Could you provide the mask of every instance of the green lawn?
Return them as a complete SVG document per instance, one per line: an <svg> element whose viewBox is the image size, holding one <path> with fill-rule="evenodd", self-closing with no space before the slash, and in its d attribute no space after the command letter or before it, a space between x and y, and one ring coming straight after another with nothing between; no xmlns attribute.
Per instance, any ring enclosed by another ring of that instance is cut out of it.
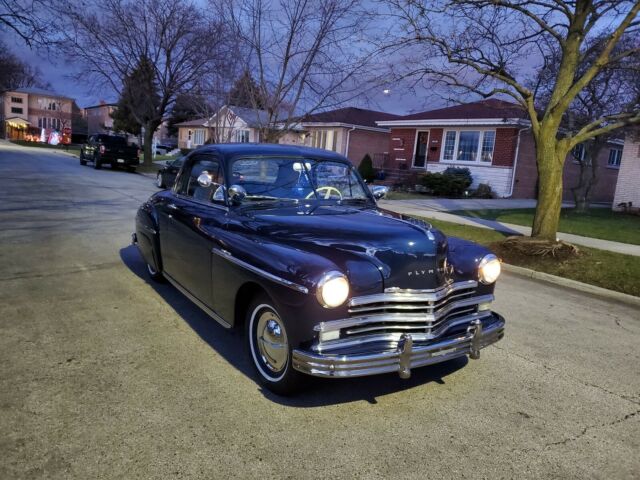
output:
<svg viewBox="0 0 640 480"><path fill-rule="evenodd" d="M387 200L408 200L425 199L434 198L427 195L414 192L390 191L385 198Z"/></svg>
<svg viewBox="0 0 640 480"><path fill-rule="evenodd" d="M640 245L640 216L614 212L607 208L593 208L586 214L578 214L572 209L562 209L559 228L560 232L632 244ZM531 226L533 221L534 209L497 209L495 210L458 210L450 213L459 215L479 218L526 226Z"/></svg>
<svg viewBox="0 0 640 480"><path fill-rule="evenodd" d="M567 278L640 297L640 257L627 255L579 246L581 255L569 260L561 261L552 257L531 257L520 255L501 254L502 259L507 263ZM504 239L506 235L492 230L456 224L432 219L423 218L428 222L448 235L455 236L471 240L490 247L495 247L495 243Z"/></svg>

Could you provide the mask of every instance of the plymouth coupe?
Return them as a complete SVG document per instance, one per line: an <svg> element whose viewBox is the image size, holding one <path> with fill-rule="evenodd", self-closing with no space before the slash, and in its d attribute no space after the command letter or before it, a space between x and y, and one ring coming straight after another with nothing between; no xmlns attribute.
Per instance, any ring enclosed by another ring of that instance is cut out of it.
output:
<svg viewBox="0 0 640 480"><path fill-rule="evenodd" d="M505 319L491 310L495 283L500 273L500 260L484 247L455 237L447 237L426 222L380 210L375 199L384 189L370 191L348 159L330 151L296 146L249 144L222 144L202 147L188 154L171 189L158 192L139 208L132 242L138 246L152 280L167 280L224 327L245 329L247 354L260 382L277 393L286 394L298 388L305 374L323 377L352 377L394 372L407 379L412 369L464 356L478 359L481 349L503 338Z"/></svg>

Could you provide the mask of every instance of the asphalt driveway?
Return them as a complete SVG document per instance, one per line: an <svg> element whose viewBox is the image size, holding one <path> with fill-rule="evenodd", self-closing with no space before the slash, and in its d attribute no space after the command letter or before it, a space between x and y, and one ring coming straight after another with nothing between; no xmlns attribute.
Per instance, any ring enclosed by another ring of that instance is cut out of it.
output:
<svg viewBox="0 0 640 480"><path fill-rule="evenodd" d="M129 245L136 207L155 190L152 180L140 175L81 167L74 158L44 150L0 146L0 479L81 478L637 478L640 470L640 312L634 308L505 274L498 286L496 308L509 322L505 340L483 351L480 361L460 360L414 371L411 379L403 382L396 375L340 381L314 381L309 391L290 400L277 397L259 388L243 355L241 336L224 330L170 286L149 284L137 251Z"/></svg>

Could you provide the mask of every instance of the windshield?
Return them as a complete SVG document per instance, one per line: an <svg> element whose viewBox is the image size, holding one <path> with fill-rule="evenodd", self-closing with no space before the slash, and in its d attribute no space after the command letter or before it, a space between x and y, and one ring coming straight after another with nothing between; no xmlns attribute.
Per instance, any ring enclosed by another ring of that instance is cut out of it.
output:
<svg viewBox="0 0 640 480"><path fill-rule="evenodd" d="M304 200L346 201L350 200L367 201L369 197L366 192L352 165L340 162L303 158L285 158L259 157L257 158L242 158L234 161L232 165L232 178L231 183L243 187L246 192L245 202L256 201L285 200Z"/></svg>

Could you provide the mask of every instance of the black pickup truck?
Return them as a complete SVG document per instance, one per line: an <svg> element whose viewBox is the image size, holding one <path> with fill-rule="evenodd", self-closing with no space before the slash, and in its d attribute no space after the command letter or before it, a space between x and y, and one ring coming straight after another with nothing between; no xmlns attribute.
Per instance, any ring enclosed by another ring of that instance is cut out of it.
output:
<svg viewBox="0 0 640 480"><path fill-rule="evenodd" d="M86 143L82 145L80 152L80 164L85 165L89 162L93 162L94 169L99 169L106 164L110 164L112 168L119 167L124 167L130 171L134 171L139 164L138 147L134 145L129 145L125 137L113 135L101 134L96 134L89 137Z"/></svg>

